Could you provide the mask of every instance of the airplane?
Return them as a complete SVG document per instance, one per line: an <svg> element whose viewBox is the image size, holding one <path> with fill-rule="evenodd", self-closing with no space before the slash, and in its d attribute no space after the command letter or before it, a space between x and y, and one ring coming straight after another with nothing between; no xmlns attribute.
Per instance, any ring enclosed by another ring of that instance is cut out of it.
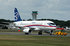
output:
<svg viewBox="0 0 70 46"><path fill-rule="evenodd" d="M15 15L14 13L15 17L15 22L12 23L15 25L13 26L18 27L23 30L23 33L24 31L27 36L30 32L31 34L31 31L39 31L38 34L41 35L42 35L43 30L45 32L47 32L47 30L51 30L51 32L56 29L56 24L53 22L48 20L44 21L39 21L35 20L31 21L22 21L22 20L16 7L14 10Z"/></svg>

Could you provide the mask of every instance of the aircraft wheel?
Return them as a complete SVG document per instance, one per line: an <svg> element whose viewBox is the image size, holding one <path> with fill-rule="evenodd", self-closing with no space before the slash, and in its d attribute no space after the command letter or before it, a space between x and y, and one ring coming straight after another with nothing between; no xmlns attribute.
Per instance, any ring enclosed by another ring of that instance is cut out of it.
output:
<svg viewBox="0 0 70 46"><path fill-rule="evenodd" d="M52 35L51 32L50 35Z"/></svg>
<svg viewBox="0 0 70 46"><path fill-rule="evenodd" d="M38 35L42 35L42 31L40 31L39 30Z"/></svg>
<svg viewBox="0 0 70 46"><path fill-rule="evenodd" d="M29 32L30 34L32 30L29 30Z"/></svg>
<svg viewBox="0 0 70 46"><path fill-rule="evenodd" d="M25 33L25 35L29 35L29 33Z"/></svg>

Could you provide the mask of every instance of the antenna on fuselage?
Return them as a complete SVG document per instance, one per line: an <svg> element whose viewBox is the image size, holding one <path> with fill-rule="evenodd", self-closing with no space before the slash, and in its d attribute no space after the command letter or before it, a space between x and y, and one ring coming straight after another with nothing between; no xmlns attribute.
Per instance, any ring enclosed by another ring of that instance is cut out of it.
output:
<svg viewBox="0 0 70 46"><path fill-rule="evenodd" d="M35 20L37 19L38 11L32 11L32 20L36 21Z"/></svg>

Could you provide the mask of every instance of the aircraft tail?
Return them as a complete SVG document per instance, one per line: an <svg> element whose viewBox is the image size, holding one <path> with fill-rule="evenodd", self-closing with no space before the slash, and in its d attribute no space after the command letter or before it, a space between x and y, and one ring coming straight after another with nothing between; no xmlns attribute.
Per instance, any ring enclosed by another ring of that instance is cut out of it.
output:
<svg viewBox="0 0 70 46"><path fill-rule="evenodd" d="M22 20L16 7L14 10L15 15L14 13L15 17L15 21L22 21Z"/></svg>

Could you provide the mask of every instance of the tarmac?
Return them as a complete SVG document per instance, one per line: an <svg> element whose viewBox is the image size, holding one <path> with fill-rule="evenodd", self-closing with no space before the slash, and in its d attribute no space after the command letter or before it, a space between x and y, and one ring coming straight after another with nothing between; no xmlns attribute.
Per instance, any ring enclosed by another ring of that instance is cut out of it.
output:
<svg viewBox="0 0 70 46"><path fill-rule="evenodd" d="M0 32L0 35L25 35L25 33L21 32ZM46 34L39 35L36 33L30 33L29 35L41 36L58 36L56 35L51 35L46 33ZM64 37L70 37L70 34L69 34Z"/></svg>

